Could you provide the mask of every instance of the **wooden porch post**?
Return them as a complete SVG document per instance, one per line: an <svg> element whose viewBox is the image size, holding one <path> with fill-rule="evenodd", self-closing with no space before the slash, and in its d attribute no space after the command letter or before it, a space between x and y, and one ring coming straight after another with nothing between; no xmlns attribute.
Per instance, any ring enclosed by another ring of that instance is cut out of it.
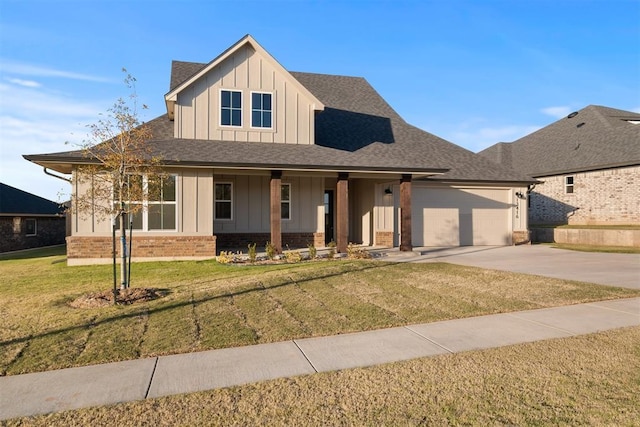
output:
<svg viewBox="0 0 640 427"><path fill-rule="evenodd" d="M337 184L336 207L336 215L337 219L336 230L336 237L337 241L336 243L337 251L341 253L346 253L348 244L348 216L349 212L348 205L348 173L339 173Z"/></svg>
<svg viewBox="0 0 640 427"><path fill-rule="evenodd" d="M271 243L275 248L278 254L282 253L281 219L281 183L282 171L277 171L275 170L271 172L270 189L270 223Z"/></svg>
<svg viewBox="0 0 640 427"><path fill-rule="evenodd" d="M411 195L412 179L411 175L406 174L401 177L400 190L401 231L400 251L412 251L412 228L411 223L412 219L411 210Z"/></svg>

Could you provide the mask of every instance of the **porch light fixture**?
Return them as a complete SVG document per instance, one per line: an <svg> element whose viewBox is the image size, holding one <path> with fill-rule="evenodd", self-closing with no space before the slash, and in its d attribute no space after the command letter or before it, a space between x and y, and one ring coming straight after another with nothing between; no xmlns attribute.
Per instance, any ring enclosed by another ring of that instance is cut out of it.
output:
<svg viewBox="0 0 640 427"><path fill-rule="evenodd" d="M385 195L390 195L394 192L392 192L392 188L390 187L386 187L384 191Z"/></svg>
<svg viewBox="0 0 640 427"><path fill-rule="evenodd" d="M520 199L524 199L525 197L523 193L518 191L518 192L515 193L516 197Z"/></svg>

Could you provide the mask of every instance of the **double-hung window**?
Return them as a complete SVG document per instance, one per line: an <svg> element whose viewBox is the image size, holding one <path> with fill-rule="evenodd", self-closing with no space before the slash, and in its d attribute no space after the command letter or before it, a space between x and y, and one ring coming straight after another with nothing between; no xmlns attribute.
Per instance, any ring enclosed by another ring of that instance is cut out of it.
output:
<svg viewBox="0 0 640 427"><path fill-rule="evenodd" d="M565 179L565 192L566 194L570 194L574 192L574 177L572 176L566 176Z"/></svg>
<svg viewBox="0 0 640 427"><path fill-rule="evenodd" d="M240 91L224 90L220 90L220 101L221 109L220 124L223 126L242 126L242 94Z"/></svg>
<svg viewBox="0 0 640 427"><path fill-rule="evenodd" d="M252 92L251 97L251 126L255 128L272 128L272 93L266 93Z"/></svg>
<svg viewBox="0 0 640 427"><path fill-rule="evenodd" d="M287 220L291 219L291 184L281 184L281 219Z"/></svg>
<svg viewBox="0 0 640 427"><path fill-rule="evenodd" d="M26 235L29 236L36 236L37 234L37 224L36 219L30 218L29 218L25 220L26 226Z"/></svg>
<svg viewBox="0 0 640 427"><path fill-rule="evenodd" d="M176 215L177 209L176 186L176 175L170 175L159 177L149 177L145 175L130 175L127 180L127 185L125 209L129 212L132 228L138 230L145 231L168 230L176 230L177 226Z"/></svg>
<svg viewBox="0 0 640 427"><path fill-rule="evenodd" d="M232 183L215 183L214 206L214 219L231 220L232 218Z"/></svg>

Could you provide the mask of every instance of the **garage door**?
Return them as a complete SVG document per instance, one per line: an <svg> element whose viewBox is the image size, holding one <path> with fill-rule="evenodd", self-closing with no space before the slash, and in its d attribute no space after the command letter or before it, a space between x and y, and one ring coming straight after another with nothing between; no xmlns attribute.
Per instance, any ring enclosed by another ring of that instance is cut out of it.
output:
<svg viewBox="0 0 640 427"><path fill-rule="evenodd" d="M423 188L414 185L412 192L412 240L414 246L457 246L480 245L511 245L510 191L503 189L445 189Z"/></svg>

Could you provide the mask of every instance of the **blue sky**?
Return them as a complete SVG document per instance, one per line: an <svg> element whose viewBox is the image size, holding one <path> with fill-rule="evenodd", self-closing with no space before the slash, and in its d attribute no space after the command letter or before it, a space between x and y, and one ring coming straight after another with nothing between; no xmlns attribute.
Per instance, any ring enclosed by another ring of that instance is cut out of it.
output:
<svg viewBox="0 0 640 427"><path fill-rule="evenodd" d="M136 77L139 100L151 107L140 116L147 121L165 112L163 96L168 90L171 59L207 63L248 32L288 70L365 77L407 122L475 152L501 141L512 141L549 124L572 111L594 104L640 112L640 0L550 0L296 1L252 1L140 0L136 1L0 0L0 181L52 200L64 200L70 188L62 181L46 176L40 167L24 160L21 155L67 151L86 139L86 125L94 122L120 97L128 95L121 70L124 66Z"/></svg>

